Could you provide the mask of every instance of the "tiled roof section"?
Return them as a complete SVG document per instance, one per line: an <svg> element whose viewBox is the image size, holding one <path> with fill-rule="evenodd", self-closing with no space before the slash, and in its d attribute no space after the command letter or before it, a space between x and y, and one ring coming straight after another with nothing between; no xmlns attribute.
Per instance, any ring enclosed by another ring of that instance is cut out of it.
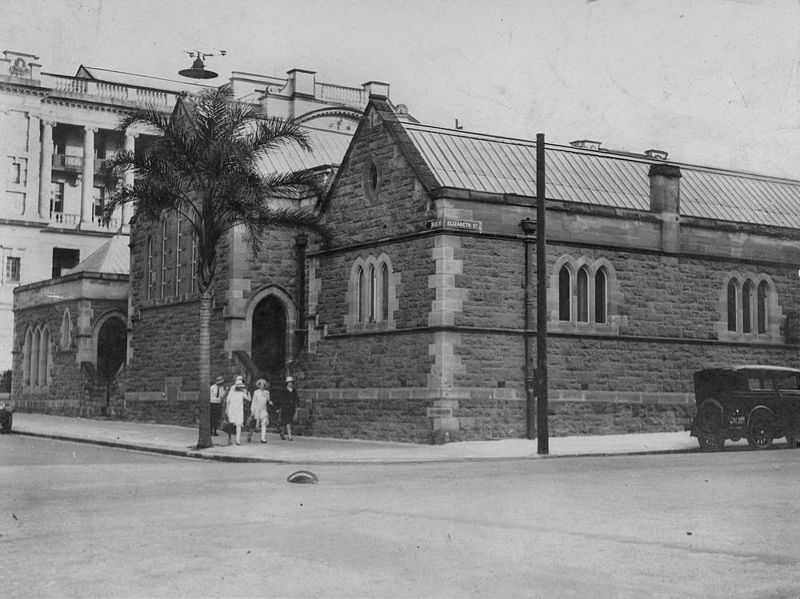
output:
<svg viewBox="0 0 800 599"><path fill-rule="evenodd" d="M402 127L433 175L436 186L496 194L515 194L532 197L536 196L536 145L534 141L504 138L414 124L403 123ZM681 211L683 215L735 222L800 228L800 182L683 164L677 164L681 169ZM649 210L649 166L665 162L605 151L588 151L570 147L546 144L546 197L558 200L639 210Z"/></svg>
<svg viewBox="0 0 800 599"><path fill-rule="evenodd" d="M268 153L263 159L263 167L269 172L286 172L310 169L321 166L333 165L338 166L345 154L352 138L352 133L345 133L307 127L305 131L309 134L312 151L307 151L293 143L284 144L279 150Z"/></svg>
<svg viewBox="0 0 800 599"><path fill-rule="evenodd" d="M64 274L73 274L81 272L103 273L114 274L129 274L130 253L128 236L118 235L112 238L76 266Z"/></svg>

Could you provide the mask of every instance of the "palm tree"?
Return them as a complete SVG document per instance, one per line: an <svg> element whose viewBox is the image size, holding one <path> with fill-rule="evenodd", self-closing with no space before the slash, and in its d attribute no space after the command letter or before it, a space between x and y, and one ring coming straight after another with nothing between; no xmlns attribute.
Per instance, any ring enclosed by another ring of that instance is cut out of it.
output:
<svg viewBox="0 0 800 599"><path fill-rule="evenodd" d="M146 153L123 152L110 159L106 164L107 186L111 191L103 214L107 219L122 204L135 204L135 222L157 222L161 219L179 215L189 223L198 246L197 277L200 298L199 341L198 448L211 447L209 404L210 372L210 328L212 297L218 261L218 245L228 231L236 227L244 228L256 254L268 232L275 228L305 228L323 232L315 211L277 206L270 198L295 198L310 191L320 198L320 189L313 174L307 171L283 173L265 173L261 161L266 154L293 142L308 152L311 148L307 134L296 122L263 118L258 105L236 102L229 88L223 87L180 99L171 116L150 108L136 110L124 117L118 128L123 131L133 127L158 134ZM124 184L122 175L128 171L134 174L133 185Z"/></svg>

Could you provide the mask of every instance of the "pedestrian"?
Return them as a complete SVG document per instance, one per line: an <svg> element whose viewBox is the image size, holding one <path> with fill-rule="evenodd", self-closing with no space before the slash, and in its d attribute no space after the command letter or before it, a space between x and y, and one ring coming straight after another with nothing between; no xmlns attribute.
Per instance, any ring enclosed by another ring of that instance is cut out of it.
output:
<svg viewBox="0 0 800 599"><path fill-rule="evenodd" d="M261 443L267 443L266 436L266 432L269 421L269 408L272 403L270 395L268 382L262 378L256 382L257 389L253 392L251 406L251 416L254 420L254 424L250 429L248 439L248 443L252 438L254 427L260 426L261 432Z"/></svg>
<svg viewBox="0 0 800 599"><path fill-rule="evenodd" d="M221 376L217 376L215 382L210 388L210 418L211 432L212 436L219 436L217 431L221 420L222 412L222 402L226 392L224 385L224 378Z"/></svg>
<svg viewBox="0 0 800 599"><path fill-rule="evenodd" d="M280 424L281 428L280 433L281 439L285 439L292 440L292 424L294 420L296 412L298 400L297 394L294 385L294 378L290 376L286 378L286 388L283 392L280 407Z"/></svg>
<svg viewBox="0 0 800 599"><path fill-rule="evenodd" d="M244 404L249 401L249 394L245 387L243 376L237 376L234 385L228 392L226 400L226 414L228 422L235 426L236 444L241 445L241 431L244 420ZM229 428L228 433L228 444L231 444L231 433Z"/></svg>

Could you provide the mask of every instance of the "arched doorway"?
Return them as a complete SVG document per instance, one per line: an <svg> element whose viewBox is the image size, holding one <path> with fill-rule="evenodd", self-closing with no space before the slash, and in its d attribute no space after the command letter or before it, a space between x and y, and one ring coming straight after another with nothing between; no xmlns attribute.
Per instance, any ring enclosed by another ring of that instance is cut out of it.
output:
<svg viewBox="0 0 800 599"><path fill-rule="evenodd" d="M97 374L100 381L107 382L112 381L120 367L125 363L127 354L127 334L125 322L119 318L110 317L101 326L98 333L97 348Z"/></svg>
<svg viewBox="0 0 800 599"><path fill-rule="evenodd" d="M287 316L283 305L274 295L268 295L256 305L252 317L251 358L264 376L272 381L280 380L286 363L287 331Z"/></svg>

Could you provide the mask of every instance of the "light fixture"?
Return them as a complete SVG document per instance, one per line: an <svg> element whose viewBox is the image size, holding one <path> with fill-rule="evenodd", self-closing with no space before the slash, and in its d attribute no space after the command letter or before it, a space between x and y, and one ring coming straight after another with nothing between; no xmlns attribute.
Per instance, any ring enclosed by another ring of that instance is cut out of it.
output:
<svg viewBox="0 0 800 599"><path fill-rule="evenodd" d="M219 76L216 72L209 70L205 68L204 61L207 57L217 55L215 54L196 51L187 51L187 54L195 59L191 67L187 69L180 70L178 74L185 77L197 79L210 79ZM220 50L219 55L223 56L227 55L225 50Z"/></svg>

